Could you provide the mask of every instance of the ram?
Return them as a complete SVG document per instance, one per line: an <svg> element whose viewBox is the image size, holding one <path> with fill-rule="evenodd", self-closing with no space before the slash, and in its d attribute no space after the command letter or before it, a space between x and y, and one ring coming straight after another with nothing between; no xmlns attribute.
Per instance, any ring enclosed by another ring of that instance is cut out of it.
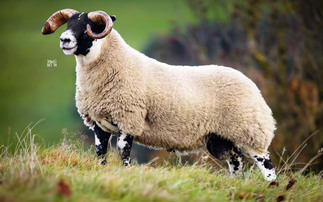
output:
<svg viewBox="0 0 323 202"><path fill-rule="evenodd" d="M268 148L274 136L275 124L272 113L255 84L240 72L231 68L213 65L203 66L174 66L159 62L131 48L122 38L116 30L112 28L116 17L107 15L104 11L97 11L88 13L80 12L70 9L63 9L53 14L46 22L42 30L42 34L50 34L67 22L67 30L60 35L60 46L66 55L75 55L76 61L76 105L79 113L87 126L94 130L97 156L105 161L104 156L107 151L107 144L111 134L118 135L117 144L123 164L128 167L130 160L130 153L133 141L150 147L159 148L181 152L195 151L205 148L216 158L228 160L230 170L233 175L240 171L243 175L243 157L247 156L253 158L261 170L265 180L273 180L277 177L269 155Z"/></svg>

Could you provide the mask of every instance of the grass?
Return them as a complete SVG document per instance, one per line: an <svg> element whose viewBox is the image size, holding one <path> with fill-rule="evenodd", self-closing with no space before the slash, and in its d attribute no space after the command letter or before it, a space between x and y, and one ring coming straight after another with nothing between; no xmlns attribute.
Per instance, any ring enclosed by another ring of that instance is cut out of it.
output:
<svg viewBox="0 0 323 202"><path fill-rule="evenodd" d="M37 136L32 133L33 127L27 127L22 136L16 136L19 140L14 153L8 152L8 146L1 146L0 151L0 201L256 201L275 201L279 200L296 201L321 201L323 196L322 176L311 174L303 175L299 172L282 170L277 181L271 184L263 180L259 170L248 169L244 180L237 177L230 177L227 171L223 168L215 169L208 164L200 161L192 165L182 165L165 161L161 163L152 162L139 166L135 161L131 168L123 168L116 151L112 148L107 155L107 166L99 165L93 148L86 149L82 141L69 140L67 136L58 144L48 147L34 143ZM284 162L288 162L287 158Z"/></svg>

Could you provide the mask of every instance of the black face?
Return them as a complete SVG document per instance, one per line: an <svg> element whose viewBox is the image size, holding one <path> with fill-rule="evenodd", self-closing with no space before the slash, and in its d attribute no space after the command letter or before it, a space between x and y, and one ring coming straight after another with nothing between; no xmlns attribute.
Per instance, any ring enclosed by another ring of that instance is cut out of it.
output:
<svg viewBox="0 0 323 202"><path fill-rule="evenodd" d="M93 42L95 39L91 38L87 33L86 28L88 23L91 27L92 31L96 33L100 33L104 30L105 26L103 25L99 25L94 23L90 20L88 18L88 13L77 13L70 17L70 18L67 24L67 29L65 30L70 30L73 34L77 41L77 50L73 53L76 55L87 55L89 52Z"/></svg>
<svg viewBox="0 0 323 202"><path fill-rule="evenodd" d="M87 25L90 25L92 32L97 33L101 33L105 30L105 25L103 25L95 23L88 19L88 13L77 13L70 17L68 22L67 23L67 27L66 31L61 34L60 39L60 46L63 50L64 54L69 55L75 54L76 55L82 55L86 56L90 51L91 46L92 47L94 39L89 36L87 32ZM113 22L116 20L116 16L110 16Z"/></svg>

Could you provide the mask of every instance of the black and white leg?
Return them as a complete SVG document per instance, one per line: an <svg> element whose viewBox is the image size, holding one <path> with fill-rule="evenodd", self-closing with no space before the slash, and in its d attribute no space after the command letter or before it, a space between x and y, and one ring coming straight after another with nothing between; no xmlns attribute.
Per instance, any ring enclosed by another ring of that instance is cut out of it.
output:
<svg viewBox="0 0 323 202"><path fill-rule="evenodd" d="M117 145L122 162L123 166L125 166L125 167L129 166L131 161L130 156L130 154L132 146L133 140L133 136L126 134L121 131L119 131L119 135L117 141Z"/></svg>
<svg viewBox="0 0 323 202"><path fill-rule="evenodd" d="M207 142L206 146L209 152L216 158L220 160L224 160L228 158L229 156L229 159L227 160L229 167L231 175L237 175L235 174L241 172L243 178L244 175L243 170L243 164L244 156L240 148L235 146L230 140L225 139L214 133L213 133Z"/></svg>
<svg viewBox="0 0 323 202"><path fill-rule="evenodd" d="M230 173L233 177L234 176L238 173L241 173L242 179L244 176L244 172L243 168L244 166L243 159L244 161L244 156L240 148L235 146L231 149L230 154L230 156L227 162L229 166Z"/></svg>
<svg viewBox="0 0 323 202"><path fill-rule="evenodd" d="M111 135L110 133L104 131L95 123L94 129L95 135L95 140L96 152L98 159L102 160L101 163L103 165L107 164L106 163L106 161L105 156L107 152L108 142Z"/></svg>
<svg viewBox="0 0 323 202"><path fill-rule="evenodd" d="M261 171L262 174L265 180L270 181L275 180L277 176L276 175L275 170L272 163L270 155L271 154L267 151L265 155L254 154L251 156L254 160Z"/></svg>

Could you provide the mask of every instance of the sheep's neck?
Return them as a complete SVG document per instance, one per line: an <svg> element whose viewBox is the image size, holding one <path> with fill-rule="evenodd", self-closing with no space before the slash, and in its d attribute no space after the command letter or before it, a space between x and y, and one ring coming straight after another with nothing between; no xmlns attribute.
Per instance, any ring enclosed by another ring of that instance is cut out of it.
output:
<svg viewBox="0 0 323 202"><path fill-rule="evenodd" d="M135 51L127 45L116 31L112 29L112 31L106 38L95 41L92 46L89 53L85 56L76 56L77 65L76 68L77 79L76 83L79 90L88 92L91 91L100 91L110 89L115 86L116 82L120 85L128 78L132 68L128 61L137 61L136 54L130 53L129 52Z"/></svg>

